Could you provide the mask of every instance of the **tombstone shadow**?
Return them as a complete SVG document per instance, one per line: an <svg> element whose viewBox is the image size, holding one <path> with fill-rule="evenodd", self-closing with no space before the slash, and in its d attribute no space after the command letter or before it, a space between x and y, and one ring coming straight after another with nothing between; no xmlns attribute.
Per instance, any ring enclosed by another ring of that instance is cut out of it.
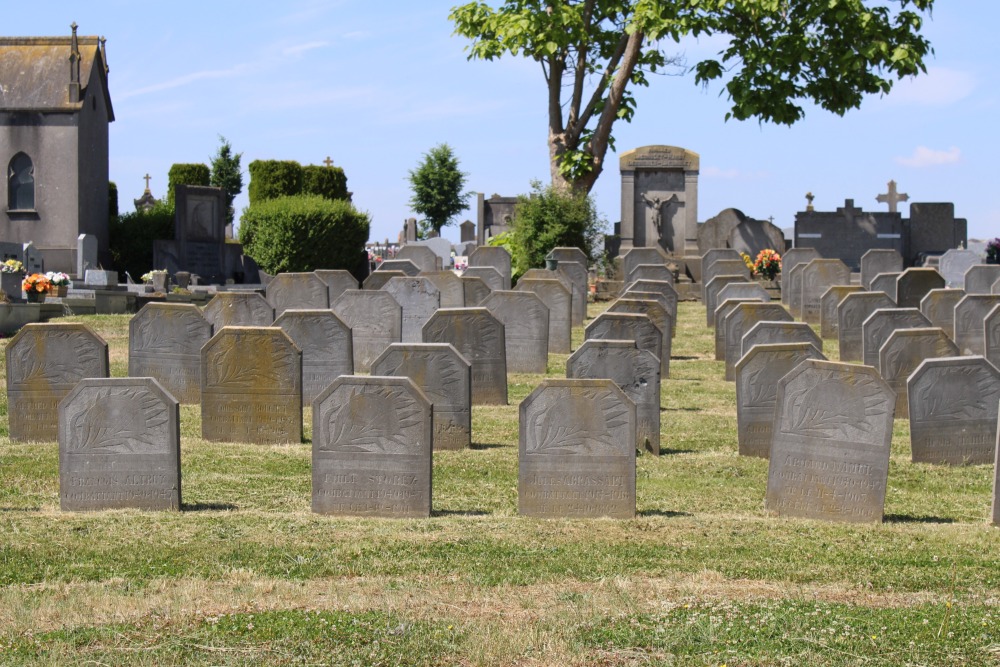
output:
<svg viewBox="0 0 1000 667"><path fill-rule="evenodd" d="M935 524L951 524L955 523L955 519L925 515L895 514L886 514L883 519L885 523L912 523Z"/></svg>
<svg viewBox="0 0 1000 667"><path fill-rule="evenodd" d="M696 451L693 449L678 449L665 447L661 447L659 457L654 456L654 458L662 457L667 455L686 454L694 453Z"/></svg>
<svg viewBox="0 0 1000 667"><path fill-rule="evenodd" d="M660 510L652 509L654 510L642 510L637 512L637 516L648 517L674 518L689 517L695 516L692 513L680 511Z"/></svg>
<svg viewBox="0 0 1000 667"><path fill-rule="evenodd" d="M240 509L237 505L231 503L211 502L199 502L191 503L183 502L181 506L181 512L188 512L213 511L231 511Z"/></svg>
<svg viewBox="0 0 1000 667"><path fill-rule="evenodd" d="M440 517L449 516L488 516L488 511L472 509L474 510L432 510L431 516L442 516Z"/></svg>
<svg viewBox="0 0 1000 667"><path fill-rule="evenodd" d="M469 445L469 449L476 450L486 450L500 448L505 447L505 445L498 443L476 443L474 442Z"/></svg>

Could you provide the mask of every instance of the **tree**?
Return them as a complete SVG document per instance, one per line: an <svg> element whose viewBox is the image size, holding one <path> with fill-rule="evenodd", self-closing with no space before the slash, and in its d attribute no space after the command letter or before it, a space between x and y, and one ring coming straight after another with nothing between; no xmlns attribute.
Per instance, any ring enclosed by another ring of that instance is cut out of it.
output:
<svg viewBox="0 0 1000 667"><path fill-rule="evenodd" d="M242 157L242 153L233 153L231 144L224 136L219 135L220 145L216 154L211 163L211 175L210 182L212 186L219 187L224 190L227 202L226 223L232 225L235 215L233 203L236 196L242 191L243 181L240 162Z"/></svg>
<svg viewBox="0 0 1000 667"><path fill-rule="evenodd" d="M931 10L934 0L899 0L896 11L866 0L506 0L497 10L479 1L452 8L450 16L458 34L471 39L470 58L492 60L506 54L527 56L540 62L548 89L548 140L552 184L562 189L589 192L603 168L607 149L613 146L612 128L617 119L632 120L636 106L630 87L649 85L647 75L684 61L666 55L661 46L689 36L725 35L730 41L719 57L694 64L695 82L704 85L722 78L732 106L726 117L792 125L805 114L800 103L807 100L840 115L860 105L864 94L888 93L895 79L925 71L924 57L932 52L929 42L920 35L924 13Z"/></svg>
<svg viewBox="0 0 1000 667"><path fill-rule="evenodd" d="M439 234L442 227L451 223L455 216L466 208L471 193L463 193L467 175L459 169L459 161L448 144L444 143L433 148L426 154L416 169L409 171L409 179L413 193L410 203L414 211L424 216L421 226L425 232L431 230Z"/></svg>

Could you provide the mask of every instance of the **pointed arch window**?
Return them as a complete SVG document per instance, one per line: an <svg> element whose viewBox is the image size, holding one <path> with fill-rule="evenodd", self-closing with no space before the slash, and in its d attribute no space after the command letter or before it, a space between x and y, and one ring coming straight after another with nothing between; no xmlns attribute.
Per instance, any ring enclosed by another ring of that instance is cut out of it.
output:
<svg viewBox="0 0 1000 667"><path fill-rule="evenodd" d="M27 154L20 152L13 157L8 166L8 210L34 211L35 205L35 190L34 167L31 159Z"/></svg>

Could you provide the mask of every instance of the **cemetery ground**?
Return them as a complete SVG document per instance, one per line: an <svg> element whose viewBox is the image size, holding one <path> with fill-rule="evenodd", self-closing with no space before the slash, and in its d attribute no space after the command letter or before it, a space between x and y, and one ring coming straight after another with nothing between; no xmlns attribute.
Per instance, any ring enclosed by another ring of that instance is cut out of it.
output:
<svg viewBox="0 0 1000 667"><path fill-rule="evenodd" d="M949 467L911 463L907 421L896 419L883 525L840 524L770 517L763 510L768 461L738 456L734 383L723 381L724 363L716 360L702 304L681 303L670 378L662 383L661 457L638 457L636 520L540 520L517 516L518 405L542 379L540 375L511 374L508 407L473 407L473 449L434 453L432 518L389 520L326 517L310 513L310 410L305 414L306 443L280 447L202 441L198 407L181 406L183 512L59 512L57 443L11 444L3 418L0 445L0 664L179 665L319 664L604 665L1000 665L1000 530L988 526L992 466ZM127 375L127 316L81 317L110 343L112 376ZM567 355L549 355L548 377L564 377ZM836 360L836 341L825 340L825 354ZM575 328L574 348L581 343L582 328Z"/></svg>

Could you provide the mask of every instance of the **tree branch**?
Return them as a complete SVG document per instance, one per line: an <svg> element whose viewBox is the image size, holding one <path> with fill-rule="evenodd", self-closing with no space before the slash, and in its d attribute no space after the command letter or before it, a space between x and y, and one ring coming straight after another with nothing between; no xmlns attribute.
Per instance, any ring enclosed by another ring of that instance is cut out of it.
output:
<svg viewBox="0 0 1000 667"><path fill-rule="evenodd" d="M560 134L564 131L561 99L562 77L565 67L562 55L558 54L543 60L548 60L549 68L548 89L549 98L548 107L550 137L553 133Z"/></svg>
<svg viewBox="0 0 1000 667"><path fill-rule="evenodd" d="M567 127L571 128L575 127L578 119L582 102L583 91L586 75L587 54L589 49L590 31L594 5L596 0L586 0L583 15L583 32L580 42L577 46L577 60L574 81L572 100L566 123Z"/></svg>
<svg viewBox="0 0 1000 667"><path fill-rule="evenodd" d="M613 77L619 62L624 55L629 42L629 35L623 34L614 54L608 63L606 69L578 121L572 126L568 127L568 131L574 138L578 137L592 117L599 102L603 99L604 93Z"/></svg>

